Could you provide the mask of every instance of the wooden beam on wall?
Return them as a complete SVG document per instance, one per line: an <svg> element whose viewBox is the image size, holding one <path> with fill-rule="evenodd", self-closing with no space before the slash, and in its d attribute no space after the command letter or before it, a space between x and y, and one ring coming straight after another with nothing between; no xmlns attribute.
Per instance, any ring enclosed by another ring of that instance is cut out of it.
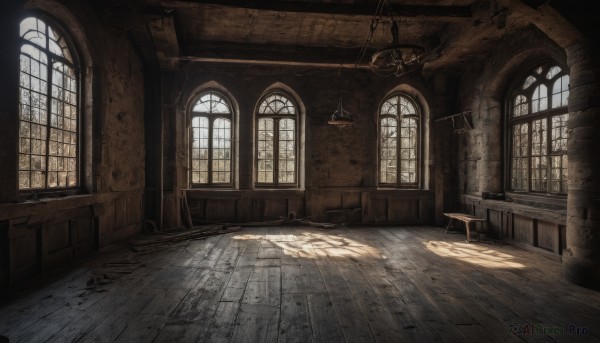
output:
<svg viewBox="0 0 600 343"><path fill-rule="evenodd" d="M354 67L361 48L304 47L261 44L252 44L206 41L198 41L182 51L182 60L203 62L259 64L278 65L290 65L324 67L341 67L349 68ZM369 47L357 67L368 67L368 60L375 50Z"/></svg>

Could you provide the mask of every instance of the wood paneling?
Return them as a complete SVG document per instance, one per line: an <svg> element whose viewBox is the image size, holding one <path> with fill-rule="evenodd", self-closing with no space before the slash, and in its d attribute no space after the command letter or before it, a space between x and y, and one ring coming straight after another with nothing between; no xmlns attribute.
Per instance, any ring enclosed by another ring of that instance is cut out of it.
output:
<svg viewBox="0 0 600 343"><path fill-rule="evenodd" d="M502 235L502 213L498 211L492 210L488 210L488 222L487 227L489 231L495 235L499 236L500 238Z"/></svg>
<svg viewBox="0 0 600 343"><path fill-rule="evenodd" d="M401 199L388 199L388 221L393 222L403 222L418 221L419 215L418 208L419 204L419 200Z"/></svg>
<svg viewBox="0 0 600 343"><path fill-rule="evenodd" d="M525 217L519 215L515 215L513 219L514 219L514 240L531 245L534 245L535 241L534 238L534 234L533 219Z"/></svg>
<svg viewBox="0 0 600 343"><path fill-rule="evenodd" d="M211 221L238 222L277 219L281 217L286 217L293 212L298 218L307 216L316 221L325 221L337 223L370 223L415 224L432 223L434 219L433 208L433 192L427 191L403 190L389 190L365 191L361 189L331 189L304 191L284 190L247 190L186 190L189 207L193 219L197 221Z"/></svg>
<svg viewBox="0 0 600 343"><path fill-rule="evenodd" d="M539 247L556 253L560 253L560 249L559 244L560 244L559 229L557 224L552 223L540 220L537 220L537 246Z"/></svg>

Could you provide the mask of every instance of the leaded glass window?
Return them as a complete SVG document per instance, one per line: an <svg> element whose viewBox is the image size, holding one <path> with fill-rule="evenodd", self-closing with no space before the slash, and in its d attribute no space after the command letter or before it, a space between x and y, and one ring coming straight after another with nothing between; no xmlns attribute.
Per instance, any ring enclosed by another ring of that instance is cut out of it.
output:
<svg viewBox="0 0 600 343"><path fill-rule="evenodd" d="M396 94L386 99L380 107L379 132L379 184L383 186L400 187L417 187L419 178L420 111L413 99L403 94Z"/></svg>
<svg viewBox="0 0 600 343"><path fill-rule="evenodd" d="M192 185L232 185L233 150L232 145L232 137L233 133L231 105L225 96L215 91L207 91L200 94L192 107L191 113L190 154L190 161L191 181Z"/></svg>
<svg viewBox="0 0 600 343"><path fill-rule="evenodd" d="M79 143L80 129L79 124L79 69L74 58L73 49L64 33L56 26L43 18L29 17L20 22L21 51L20 56L19 114L20 123L19 138L19 190L36 190L74 188L79 186Z"/></svg>
<svg viewBox="0 0 600 343"><path fill-rule="evenodd" d="M568 116L569 75L559 66L550 65L536 67L521 83L513 93L508 107L510 111L508 118L510 153L509 163L510 169L509 188L514 191L535 192L557 194L565 194L567 190L567 130L566 123Z"/></svg>
<svg viewBox="0 0 600 343"><path fill-rule="evenodd" d="M297 146L298 128L298 110L296 104L287 94L277 91L265 96L260 102L257 113L256 152L256 179L257 185L295 186L297 182L298 150Z"/></svg>

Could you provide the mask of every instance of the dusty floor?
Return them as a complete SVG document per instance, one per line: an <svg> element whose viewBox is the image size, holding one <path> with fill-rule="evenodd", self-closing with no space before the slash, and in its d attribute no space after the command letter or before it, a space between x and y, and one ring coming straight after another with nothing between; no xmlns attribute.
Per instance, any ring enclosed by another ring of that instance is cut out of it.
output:
<svg viewBox="0 0 600 343"><path fill-rule="evenodd" d="M0 333L14 342L107 341L138 342L187 341L230 342L304 342L317 341L340 342L367 342L434 341L459 342L557 341L561 342L600 341L600 294L565 282L560 277L560 262L511 246L486 243L466 243L464 234L444 234L441 228L424 227L316 229L307 227L248 228L240 232L179 244L156 252L136 253L123 249L95 257L45 286L29 291L0 306Z"/></svg>

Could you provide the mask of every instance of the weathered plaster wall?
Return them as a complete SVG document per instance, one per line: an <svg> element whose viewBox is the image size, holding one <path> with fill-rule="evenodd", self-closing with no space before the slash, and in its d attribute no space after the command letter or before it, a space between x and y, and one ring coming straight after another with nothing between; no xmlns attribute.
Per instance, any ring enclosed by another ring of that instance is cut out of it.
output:
<svg viewBox="0 0 600 343"><path fill-rule="evenodd" d="M344 86L344 108L356 115L353 127L339 128L326 124L338 104L340 88L337 69L320 69L280 68L261 66L244 66L198 65L183 65L179 70L163 74L163 113L164 127L171 128L166 139L177 142L176 146L167 145L164 174L170 179L176 174L175 188L166 190L164 196L165 226L180 225L179 202L182 193L177 190L187 188L187 104L202 85L210 84L230 94L237 110L239 133L238 167L240 177L235 188L242 190L253 190L253 120L255 107L263 92L272 86L282 85L296 94L304 114L304 175L301 179L300 193L288 194L283 191L258 191L241 193L220 191L194 190L190 198L202 201L202 212L206 213L207 200L216 197L230 197L229 203L225 202L220 206L232 208L229 216L219 215L220 220L253 220L286 216L290 212L320 220L332 219L326 211L340 209L359 209L359 217L337 219L364 223L383 222L430 223L434 221L434 186L433 173L436 163L441 163L433 153L446 143L436 139L425 140L421 173L422 183L421 190L377 191L377 111L380 103L390 91L402 90L415 96L423 108L423 137L436 137L437 132L430 118L451 112L447 95L443 90L435 93L430 90L432 81L419 78L381 78L368 71L343 70ZM273 194L281 194L286 206L265 204L265 197L278 198ZM438 187L442 192L444 179L451 176L439 173ZM179 99L176 111L165 107ZM259 203L256 211L252 211L253 201ZM239 197L257 199L245 201ZM213 211L226 212L225 208ZM443 203L443 196L438 200Z"/></svg>
<svg viewBox="0 0 600 343"><path fill-rule="evenodd" d="M474 65L464 74L461 84L459 99L459 108L463 111L469 110L474 128L458 135L459 149L458 147L460 200L465 211L488 219L488 227L501 236L529 246L535 246L560 255L566 247L566 198L515 194L507 191L506 196L510 201L481 200L482 192L502 193L508 190L506 149L507 145L505 134L506 94L521 81L525 75L539 64L552 61L566 68L566 52L533 25L520 32L506 38L505 42L487 56L483 63Z"/></svg>
<svg viewBox="0 0 600 343"><path fill-rule="evenodd" d="M80 195L55 197L38 200L25 200L16 190L15 179L3 178L2 189L15 189L11 199L4 196L0 208L0 243L7 261L3 261L0 283L12 282L38 272L64 263L140 231L142 219L142 200L144 185L144 79L141 61L125 32L100 19L95 10L83 2L68 0L45 1L33 0L17 11L19 16L42 12L57 21L71 35L80 58L83 78L82 86L81 151L82 187ZM12 109L11 116L18 117L16 97L6 97L1 101ZM7 54L19 55L19 43L6 46ZM0 154L14 154L12 146L3 146ZM15 166L2 165L2 170L9 170Z"/></svg>

